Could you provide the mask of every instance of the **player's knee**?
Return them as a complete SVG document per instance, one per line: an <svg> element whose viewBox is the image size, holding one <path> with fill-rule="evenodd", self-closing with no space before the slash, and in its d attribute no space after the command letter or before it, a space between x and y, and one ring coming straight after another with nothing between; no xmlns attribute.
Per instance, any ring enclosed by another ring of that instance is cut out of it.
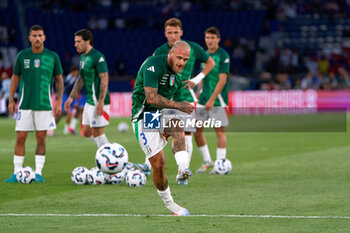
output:
<svg viewBox="0 0 350 233"><path fill-rule="evenodd" d="M174 128L176 129L174 129L176 133L179 133L184 135L185 134L183 126L180 124L179 124Z"/></svg>
<svg viewBox="0 0 350 233"><path fill-rule="evenodd" d="M152 166L153 171L154 170L160 170L164 168L165 166L165 160L164 156L162 156L158 154L156 155L155 155L149 159L150 162Z"/></svg>
<svg viewBox="0 0 350 233"><path fill-rule="evenodd" d="M36 135L36 139L38 143L42 144L45 143L46 139L46 135L42 134L38 135Z"/></svg>
<svg viewBox="0 0 350 233"><path fill-rule="evenodd" d="M185 135L183 131L179 130L181 131L175 130L173 133L173 138L177 140L184 140L185 139Z"/></svg>
<svg viewBox="0 0 350 233"><path fill-rule="evenodd" d="M201 127L200 127L196 128L196 130L195 135L197 133L198 134L203 133L203 128Z"/></svg>
<svg viewBox="0 0 350 233"><path fill-rule="evenodd" d="M91 130L84 130L83 132L85 137L89 137L88 138L92 136Z"/></svg>
<svg viewBox="0 0 350 233"><path fill-rule="evenodd" d="M104 128L92 128L91 131L91 135L94 137L98 137L104 134Z"/></svg>
<svg viewBox="0 0 350 233"><path fill-rule="evenodd" d="M153 171L155 169L159 170L158 169L160 170L164 168L165 166L165 160L161 158L159 158L153 161L155 162L152 163L152 167Z"/></svg>
<svg viewBox="0 0 350 233"><path fill-rule="evenodd" d="M217 136L218 140L226 141L226 136L225 132L219 132L221 133L217 133Z"/></svg>
<svg viewBox="0 0 350 233"><path fill-rule="evenodd" d="M203 133L198 131L197 130L194 134L195 138L201 138L203 135Z"/></svg>
<svg viewBox="0 0 350 233"><path fill-rule="evenodd" d="M24 135L17 135L16 143L19 144L25 144L26 140L26 136Z"/></svg>
<svg viewBox="0 0 350 233"><path fill-rule="evenodd" d="M174 137L180 133L184 134L184 126L179 119L172 119L167 123L166 127L167 126L170 132L168 133L167 131L167 135L168 134Z"/></svg>

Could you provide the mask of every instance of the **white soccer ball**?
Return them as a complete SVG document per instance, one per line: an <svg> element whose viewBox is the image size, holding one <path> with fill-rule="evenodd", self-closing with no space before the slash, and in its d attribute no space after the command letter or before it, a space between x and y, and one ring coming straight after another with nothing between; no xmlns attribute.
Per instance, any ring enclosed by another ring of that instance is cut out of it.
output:
<svg viewBox="0 0 350 233"><path fill-rule="evenodd" d="M143 172L139 170L134 170L136 171L131 171L127 172L126 178L126 184L130 187L143 187L146 183L146 176Z"/></svg>
<svg viewBox="0 0 350 233"><path fill-rule="evenodd" d="M97 150L95 158L97 166L99 169L101 171L108 174L113 174L118 173L122 171L126 165L128 161L128 154L125 148L121 145L117 143L108 143L103 145Z"/></svg>
<svg viewBox="0 0 350 233"><path fill-rule="evenodd" d="M35 181L35 173L33 169L31 167L27 166L25 167L23 167L18 170L17 170L16 174L16 178L19 183L26 184L30 184Z"/></svg>
<svg viewBox="0 0 350 233"><path fill-rule="evenodd" d="M97 167L92 167L90 170L90 171L95 172L99 171L99 168Z"/></svg>
<svg viewBox="0 0 350 233"><path fill-rule="evenodd" d="M90 170L87 175L87 180L88 184L95 185L101 185L106 183L105 174L98 170L90 171L92 170Z"/></svg>
<svg viewBox="0 0 350 233"><path fill-rule="evenodd" d="M122 171L125 178L127 174L129 171L135 171L136 170L132 163L128 162L123 170Z"/></svg>
<svg viewBox="0 0 350 233"><path fill-rule="evenodd" d="M87 175L89 172L89 170L85 167L82 166L75 168L72 172L71 178L73 183L78 185L82 185L87 183Z"/></svg>
<svg viewBox="0 0 350 233"><path fill-rule="evenodd" d="M122 172L121 172L114 174L106 175L106 179L107 183L112 184L119 184L123 182L124 178L124 173Z"/></svg>
<svg viewBox="0 0 350 233"><path fill-rule="evenodd" d="M213 168L216 174L222 175L226 175L230 173L232 169L232 165L230 161L227 159L218 159L220 160L216 160L214 164L214 168Z"/></svg>
<svg viewBox="0 0 350 233"><path fill-rule="evenodd" d="M129 125L125 122L120 122L118 125L118 131L120 132L124 132L128 131L129 127Z"/></svg>

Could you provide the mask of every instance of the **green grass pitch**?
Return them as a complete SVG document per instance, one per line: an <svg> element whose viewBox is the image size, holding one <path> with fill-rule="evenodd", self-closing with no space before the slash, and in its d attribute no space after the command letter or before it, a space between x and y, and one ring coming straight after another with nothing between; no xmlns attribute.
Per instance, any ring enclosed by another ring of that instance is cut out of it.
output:
<svg viewBox="0 0 350 233"><path fill-rule="evenodd" d="M26 185L2 183L13 173L13 152L15 141L15 120L0 118L0 232L173 232L306 232L350 232L350 132L278 133L227 133L228 143L228 156L233 166L232 174L225 176L202 174L193 174L188 186L176 185L175 178L177 170L175 161L170 151L170 144L166 148L166 167L170 188L175 201L188 209L193 216L185 217L163 216L170 214L159 198L151 178L147 177L146 187L140 188L128 188L125 183L120 185L78 186L72 183L70 177L72 170L78 166L94 167L95 145L89 140L78 136L62 135L63 121L59 123L56 137L47 137L47 155L43 175L47 183ZM129 119L112 119L110 124L106 129L107 136L111 142L117 142L125 146L129 154L129 162L144 162L144 156L134 136L131 127L127 133L118 133L117 124L121 121L129 122ZM26 155L24 165L34 167L35 136L30 132L26 146ZM190 168L194 173L203 161L195 145ZM216 141L215 133L206 133L212 158L215 159Z"/></svg>

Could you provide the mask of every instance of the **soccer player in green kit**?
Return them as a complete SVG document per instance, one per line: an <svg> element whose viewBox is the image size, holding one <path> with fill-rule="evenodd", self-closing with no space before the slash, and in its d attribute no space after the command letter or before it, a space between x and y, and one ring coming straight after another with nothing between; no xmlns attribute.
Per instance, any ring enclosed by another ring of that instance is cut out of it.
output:
<svg viewBox="0 0 350 233"><path fill-rule="evenodd" d="M25 151L25 144L27 137L29 131L36 131L36 138L37 144L35 152L35 181L40 183L45 182L42 176L42 169L45 163L46 143L46 134L48 130L56 128L54 115L60 115L62 110L61 107L62 103L63 87L62 69L59 57L56 53L44 47L45 38L46 39L43 28L39 25L35 25L30 28L29 39L31 43L31 47L20 51L17 56L10 87L9 105L8 108L11 115L14 115L16 108L16 104L14 101L14 95L19 83L20 98L16 123L16 132L17 136L16 141L13 161L14 165L14 174L4 182L8 183L13 183L17 182L15 172L22 167L24 161ZM55 79L57 94L57 101L54 107L54 112L52 111L51 96L51 83L53 75Z"/></svg>
<svg viewBox="0 0 350 233"><path fill-rule="evenodd" d="M186 65L180 75L183 81L190 80L194 83L187 83L189 89L183 88L178 91L174 97L174 101L182 102L183 101L188 101L194 105L197 101L195 94L191 88L200 83L200 82L211 70L215 65L214 60L210 57L205 52L201 46L194 42L184 40L189 44L191 48L191 53L188 61ZM175 42L180 40L183 34L182 27L182 23L179 19L175 18L171 18L166 21L164 26L165 30L165 37L167 38L167 42L154 51L154 55L168 54ZM191 133L196 131L196 129L189 127L185 127L185 131L186 149L189 154L189 160L190 162L193 149L192 138ZM197 76L192 79L195 67L195 62L197 61L205 63L205 66L201 72ZM150 165L146 157L145 164L136 164L134 165L147 173L151 172L149 169ZM188 181L184 180L182 183L180 180L179 184L186 185ZM190 117L194 118L194 114ZM180 115L182 113L177 113Z"/></svg>
<svg viewBox="0 0 350 233"><path fill-rule="evenodd" d="M205 32L205 42L208 48L207 52L214 60L216 64L215 66L203 81L202 90L199 100L199 106L197 113L197 120L204 121L211 118L221 121L221 127L216 127L215 129L217 137L217 148L216 159L221 159L226 158L226 140L225 127L228 126L228 119L226 109L228 105L228 91L229 87L228 82L228 77L230 65L230 58L227 52L219 46L220 38L220 33L217 27L209 27ZM195 134L195 140L204 161L202 165L195 173L202 173L206 171L214 165L211 159L205 137L203 133L203 128L198 128ZM210 174L215 174L215 172L211 170Z"/></svg>
<svg viewBox="0 0 350 233"><path fill-rule="evenodd" d="M194 107L188 101L177 102L172 99L175 93L184 88L183 80L178 75L183 69L189 58L191 50L190 45L183 41L177 41L167 55L153 56L149 57L142 65L138 73L132 96L132 120L134 133L142 149L153 168L152 178L155 186L166 207L175 215L184 216L189 215L188 210L175 203L171 195L165 170L165 157L163 149L167 143L166 137L173 136L173 150L178 169L177 182L186 180L191 176L192 172L188 169L189 165L188 153L185 147L185 136L182 128L172 124L168 127L156 129L147 129L144 124L146 120L144 115L152 113L152 121L158 118L162 114L158 111L165 108L172 109L176 109L189 114L193 111ZM178 122L178 119L169 119L169 123Z"/></svg>
<svg viewBox="0 0 350 233"><path fill-rule="evenodd" d="M77 96L83 86L85 85L87 96L86 103L84 107L82 121L84 136L90 138L98 147L109 142L104 132L104 127L109 124L110 102L110 97L108 89L108 67L104 55L93 47L93 36L90 30L82 29L75 33L75 39L74 37L76 51L82 54L80 58L80 65L79 76L64 106L66 112L68 112L73 99Z"/></svg>

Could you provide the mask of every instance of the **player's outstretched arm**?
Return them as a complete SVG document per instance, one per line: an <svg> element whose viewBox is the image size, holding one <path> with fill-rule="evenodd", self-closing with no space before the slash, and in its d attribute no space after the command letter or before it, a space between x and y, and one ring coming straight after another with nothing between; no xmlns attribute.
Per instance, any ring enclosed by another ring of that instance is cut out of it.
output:
<svg viewBox="0 0 350 233"><path fill-rule="evenodd" d="M215 61L210 57L209 57L202 71L197 75L193 78L185 81L182 83L185 83L184 88L188 89L193 88L197 85L204 79L206 75L208 75L211 70L215 67Z"/></svg>
<svg viewBox="0 0 350 233"><path fill-rule="evenodd" d="M104 73L100 73L99 76L101 82L100 83L100 91L98 101L96 108L96 114L98 115L102 115L103 108L104 104L105 97L107 93L108 87L108 80L109 80L108 76L108 72L102 72Z"/></svg>
<svg viewBox="0 0 350 233"><path fill-rule="evenodd" d="M13 74L11 80L10 87L9 100L8 109L10 114L13 115L16 111L16 103L14 101L14 95L18 86L18 84L20 80L20 76L18 75Z"/></svg>
<svg viewBox="0 0 350 233"><path fill-rule="evenodd" d="M210 72L215 66L216 65L214 59L213 61L212 57L209 57L202 71L201 71L205 76L209 74Z"/></svg>
<svg viewBox="0 0 350 233"><path fill-rule="evenodd" d="M185 112L189 114L192 112L194 107L189 103L185 101L185 102L180 103L175 101L169 100L165 98L157 93L158 89L153 87L144 87L145 91L146 99L147 103L161 108L168 108L177 109L181 111Z"/></svg>
<svg viewBox="0 0 350 233"><path fill-rule="evenodd" d="M57 116L61 115L62 111L62 107L63 89L64 87L62 74L55 76L56 88L57 100L54 111L54 115Z"/></svg>

